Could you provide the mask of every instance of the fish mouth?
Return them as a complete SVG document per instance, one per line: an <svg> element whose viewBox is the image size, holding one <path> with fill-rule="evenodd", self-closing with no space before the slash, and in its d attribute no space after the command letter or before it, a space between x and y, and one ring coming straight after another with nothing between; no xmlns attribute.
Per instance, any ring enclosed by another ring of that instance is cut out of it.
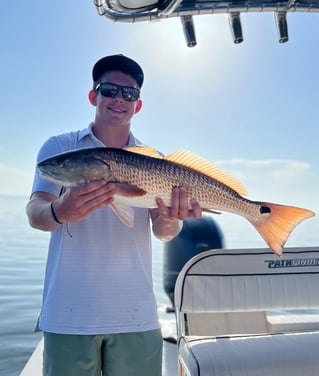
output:
<svg viewBox="0 0 319 376"><path fill-rule="evenodd" d="M46 179L55 183L61 183L61 180L57 177L45 171L40 171L40 175L44 177Z"/></svg>

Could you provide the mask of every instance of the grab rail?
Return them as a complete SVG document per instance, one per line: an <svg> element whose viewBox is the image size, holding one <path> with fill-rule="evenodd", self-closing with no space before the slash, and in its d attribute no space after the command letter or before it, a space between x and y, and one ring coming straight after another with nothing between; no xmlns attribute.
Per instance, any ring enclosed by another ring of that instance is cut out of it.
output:
<svg viewBox="0 0 319 376"><path fill-rule="evenodd" d="M230 28L232 33L234 43L240 43L244 40L241 26L240 13L253 12L273 12L274 14L279 43L285 43L289 40L288 31L287 12L319 13L319 0L308 0L266 1L262 1L254 0L250 1L208 0L164 0L154 1L132 0L94 0L94 4L99 15L103 16L115 22L139 22L160 20L175 17L179 17L181 20L186 41L189 48L197 44L193 19L193 15L222 14L228 14Z"/></svg>

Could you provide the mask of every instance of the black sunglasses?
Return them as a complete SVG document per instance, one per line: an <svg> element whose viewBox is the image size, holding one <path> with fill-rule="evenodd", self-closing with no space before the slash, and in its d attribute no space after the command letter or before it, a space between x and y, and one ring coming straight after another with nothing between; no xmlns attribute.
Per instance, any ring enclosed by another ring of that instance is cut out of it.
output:
<svg viewBox="0 0 319 376"><path fill-rule="evenodd" d="M95 91L100 91L101 95L105 97L115 97L118 93L120 89L121 91L122 97L127 101L137 101L139 98L140 94L140 90L136 88L128 86L123 86L111 83L100 83L96 86Z"/></svg>

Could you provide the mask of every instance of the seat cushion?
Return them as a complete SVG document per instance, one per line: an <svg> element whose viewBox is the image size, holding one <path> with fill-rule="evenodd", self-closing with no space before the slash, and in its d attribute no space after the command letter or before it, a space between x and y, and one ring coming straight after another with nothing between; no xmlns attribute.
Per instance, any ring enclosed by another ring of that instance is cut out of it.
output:
<svg viewBox="0 0 319 376"><path fill-rule="evenodd" d="M245 336L221 337L181 337L178 346L179 359L184 368L193 376L289 376L313 376L319 374L319 332L310 332L306 333L296 333L267 335Z"/></svg>

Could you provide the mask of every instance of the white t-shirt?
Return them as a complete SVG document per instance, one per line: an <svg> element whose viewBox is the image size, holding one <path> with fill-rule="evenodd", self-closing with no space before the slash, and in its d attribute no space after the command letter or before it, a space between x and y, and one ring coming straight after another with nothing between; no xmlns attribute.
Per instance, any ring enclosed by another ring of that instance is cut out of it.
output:
<svg viewBox="0 0 319 376"><path fill-rule="evenodd" d="M48 332L66 334L106 334L145 331L159 328L156 300L153 292L150 218L148 209L134 208L134 228L130 229L122 223L108 206L98 210L80 222L61 225L51 233L44 285L43 300L39 323L40 329ZM75 149L104 146L93 134L90 127L81 131L73 132L50 138L41 148L38 155L38 162L52 155ZM35 176L32 192L43 191L59 196L62 187L42 178L37 170ZM128 146L142 145L131 133Z"/></svg>

